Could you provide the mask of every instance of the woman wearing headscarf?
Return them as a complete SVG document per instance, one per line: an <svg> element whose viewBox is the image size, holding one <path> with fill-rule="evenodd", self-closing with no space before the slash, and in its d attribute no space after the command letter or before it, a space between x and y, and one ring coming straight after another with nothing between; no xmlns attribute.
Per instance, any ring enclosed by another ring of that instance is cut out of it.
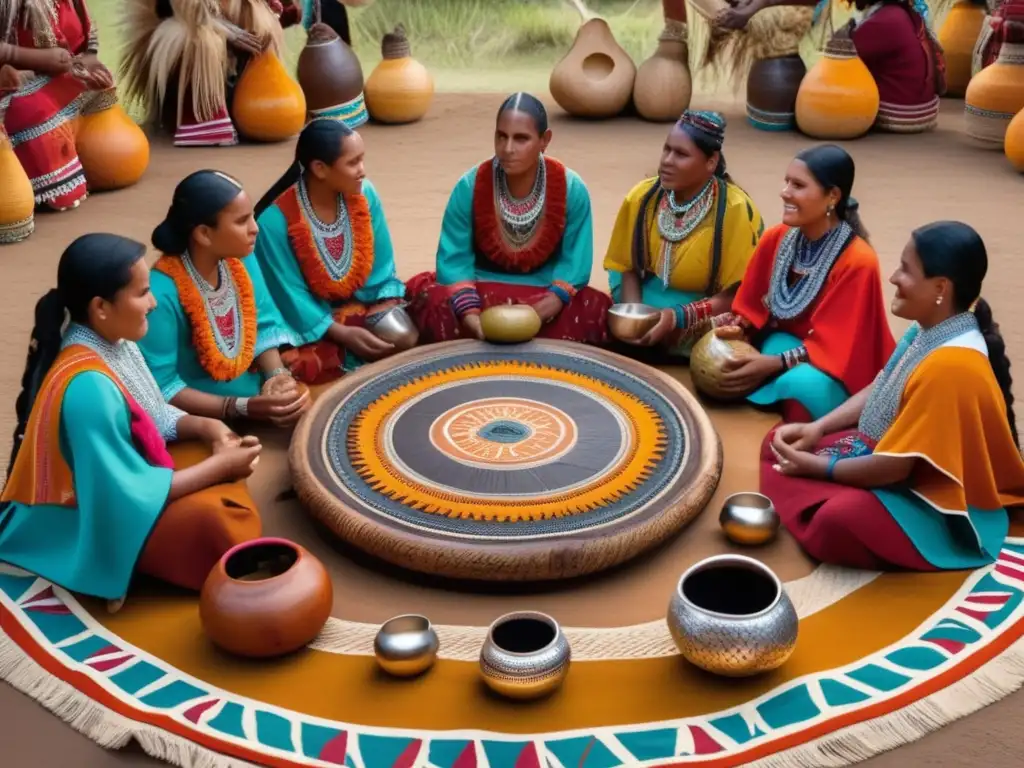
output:
<svg viewBox="0 0 1024 768"><path fill-rule="evenodd" d="M759 351L729 362L721 385L726 393L744 394L751 403L762 406L781 404L786 421L821 417L867 386L882 368L895 347L882 294L879 260L860 221L857 202L851 195L855 173L853 158L838 145L820 145L800 152L788 166L782 191L783 223L764 231L733 301L731 315L715 319L716 333L724 337L747 337Z"/></svg>
<svg viewBox="0 0 1024 768"><path fill-rule="evenodd" d="M663 146L658 176L641 181L627 195L618 213L604 261L615 302L640 302L663 309L661 320L639 343L645 346L663 344L672 352L684 355L700 332L708 330L711 317L727 310L765 226L752 199L728 175L722 149L727 121L720 113L687 110L672 128Z"/></svg>

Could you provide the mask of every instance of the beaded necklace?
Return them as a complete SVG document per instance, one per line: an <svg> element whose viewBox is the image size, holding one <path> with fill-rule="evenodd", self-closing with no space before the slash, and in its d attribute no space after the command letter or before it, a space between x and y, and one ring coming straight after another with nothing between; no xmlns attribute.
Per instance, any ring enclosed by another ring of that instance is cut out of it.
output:
<svg viewBox="0 0 1024 768"><path fill-rule="evenodd" d="M930 354L951 340L971 331L978 331L977 321L973 313L965 312L953 316L928 329L922 329L915 323L908 335L914 334L909 344L898 358L895 354L891 357L873 385L859 421L858 431L876 441L880 440L895 420L907 380L921 362Z"/></svg>
<svg viewBox="0 0 1024 768"><path fill-rule="evenodd" d="M74 345L83 345L97 353L115 374L132 397L152 418L164 439L170 441L177 438L177 422L185 413L164 401L162 393L137 345L133 342L124 339L112 344L88 327L77 323L71 323L63 336L62 348Z"/></svg>
<svg viewBox="0 0 1024 768"><path fill-rule="evenodd" d="M342 195L337 195L337 208L335 222L328 224L322 221L317 215L308 194L305 177L298 183L298 199L303 214L309 223L318 254L332 280L337 281L345 277L350 270L353 262L354 246L349 211Z"/></svg>
<svg viewBox="0 0 1024 768"><path fill-rule="evenodd" d="M511 192L508 186L508 178L496 156L492 162L493 184L500 221L504 234L511 244L518 247L527 244L533 236L545 207L547 186L546 167L543 155L541 155L532 189L525 198L516 198Z"/></svg>
<svg viewBox="0 0 1024 768"><path fill-rule="evenodd" d="M661 238L661 264L660 277L665 287L669 286L671 274L675 266L674 257L677 245L689 237L707 216L714 206L717 186L714 179L709 179L702 189L692 198L682 203L677 202L674 191L670 191L662 197L658 212L657 223L658 231Z"/></svg>
<svg viewBox="0 0 1024 768"><path fill-rule="evenodd" d="M199 273L187 252L181 254L181 261L189 277L196 287L203 301L204 306L218 349L227 359L234 359L239 355L242 336L240 327L241 321L241 309L234 281L223 260L217 263L218 286L214 287Z"/></svg>
<svg viewBox="0 0 1024 768"><path fill-rule="evenodd" d="M816 299L832 268L855 234L847 222L842 222L817 241L809 241L798 228L789 229L784 236L780 245L773 269L768 297L768 308L776 319L791 319L800 315ZM790 283L789 276L792 271L798 276L796 282Z"/></svg>

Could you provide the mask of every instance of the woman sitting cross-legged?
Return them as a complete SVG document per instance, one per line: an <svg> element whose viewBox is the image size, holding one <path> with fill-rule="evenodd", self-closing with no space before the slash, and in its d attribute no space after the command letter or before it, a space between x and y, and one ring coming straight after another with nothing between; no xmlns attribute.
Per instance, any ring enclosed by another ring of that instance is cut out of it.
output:
<svg viewBox="0 0 1024 768"><path fill-rule="evenodd" d="M154 306L143 244L114 235L88 234L71 243L59 261L57 285L37 303L32 341L17 404L18 421L9 475L0 506L0 560L21 567L70 590L110 600L123 598L135 570L198 591L216 562L232 546L261 536L261 519L242 481L252 473L261 449L258 439L238 437L219 421L187 415L165 402L136 345L147 329L147 316ZM66 313L71 322L62 335ZM165 441L199 441L191 445Z"/></svg>
<svg viewBox="0 0 1024 768"><path fill-rule="evenodd" d="M877 379L836 410L811 423L784 425L767 438L762 454L761 490L773 500L784 524L810 555L827 563L873 569L896 567L919 570L974 568L995 561L1009 529L1007 508L1024 506L1024 470L1014 418L1009 365L1003 340L987 303L979 297L988 262L984 242L972 228L959 222L939 222L915 230L890 281L897 287L892 313L914 322Z"/></svg>

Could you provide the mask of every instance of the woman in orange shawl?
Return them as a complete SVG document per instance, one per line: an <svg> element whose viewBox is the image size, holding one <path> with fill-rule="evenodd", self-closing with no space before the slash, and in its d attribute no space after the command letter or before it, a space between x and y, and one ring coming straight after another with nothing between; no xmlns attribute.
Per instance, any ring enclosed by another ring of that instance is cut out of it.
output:
<svg viewBox="0 0 1024 768"><path fill-rule="evenodd" d="M731 361L724 379L724 391L748 395L749 402L762 406L781 403L786 421L820 418L872 382L896 346L888 325L882 293L879 259L868 241L851 195L855 172L854 160L838 145L821 145L803 151L790 163L781 195L784 204L782 224L764 231L732 304L731 315L714 319L720 337L749 336L760 353Z"/></svg>
<svg viewBox="0 0 1024 768"><path fill-rule="evenodd" d="M939 222L915 230L890 281L897 288L891 311L913 322L879 377L838 409L811 423L785 425L767 438L762 455L762 491L772 498L784 524L811 556L825 562L868 569L901 568L925 570L974 568L995 561L1009 529L1008 507L1024 506L1024 470L1014 416L1010 373L1003 340L986 302L979 297L988 262L985 245L973 228L958 222Z"/></svg>
<svg viewBox="0 0 1024 768"><path fill-rule="evenodd" d="M242 481L251 474L261 448L256 438L240 438L219 421L187 415L165 402L135 343L147 332L147 316L154 306L143 244L114 235L92 234L78 238L64 252L59 263L57 286L39 301L17 412L18 419L9 477L0 500L0 560L34 573L69 590L111 600L123 599L135 570L198 591L212 567L229 548L260 535L261 521ZM166 441L198 441L192 445L166 447ZM71 323L62 334L66 314Z"/></svg>

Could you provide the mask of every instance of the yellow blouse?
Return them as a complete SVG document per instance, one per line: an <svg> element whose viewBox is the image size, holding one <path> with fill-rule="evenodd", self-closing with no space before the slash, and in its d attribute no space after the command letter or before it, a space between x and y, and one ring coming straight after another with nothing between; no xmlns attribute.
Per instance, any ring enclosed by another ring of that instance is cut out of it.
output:
<svg viewBox="0 0 1024 768"><path fill-rule="evenodd" d="M740 281L765 226L760 212L747 194L735 184L728 183L726 209L723 223L722 260L719 273L718 288L724 288ZM713 253L716 205L690 235L672 249L672 262L668 287L685 292L704 292L709 278ZM639 216L641 203L656 181L655 177L639 183L628 193L618 213L604 261L604 268L611 272L629 272L632 268L632 245L634 224ZM661 274L664 249L664 244L658 230L656 213L650 205L646 215L650 223L646 269L656 275Z"/></svg>

